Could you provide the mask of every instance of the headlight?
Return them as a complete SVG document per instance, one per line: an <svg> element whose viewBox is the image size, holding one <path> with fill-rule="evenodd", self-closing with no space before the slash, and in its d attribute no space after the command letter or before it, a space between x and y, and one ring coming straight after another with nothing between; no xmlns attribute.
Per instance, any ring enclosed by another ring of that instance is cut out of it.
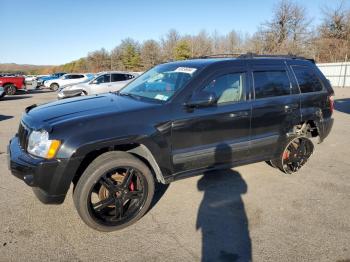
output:
<svg viewBox="0 0 350 262"><path fill-rule="evenodd" d="M42 157L48 159L52 159L56 154L61 144L62 143L58 140L49 140L49 135L47 131L41 130L43 131L32 131L30 135L29 136L27 150L30 153L36 156Z"/></svg>

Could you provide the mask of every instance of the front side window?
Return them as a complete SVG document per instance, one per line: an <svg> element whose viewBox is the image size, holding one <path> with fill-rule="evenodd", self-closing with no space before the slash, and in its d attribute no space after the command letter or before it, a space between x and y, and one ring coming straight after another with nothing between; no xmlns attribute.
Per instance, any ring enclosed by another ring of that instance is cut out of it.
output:
<svg viewBox="0 0 350 262"><path fill-rule="evenodd" d="M216 96L218 105L219 104L233 102L238 102L244 100L245 96L244 91L245 91L246 73L231 73L229 74L222 75L212 80L205 86L204 91L214 93Z"/></svg>
<svg viewBox="0 0 350 262"><path fill-rule="evenodd" d="M97 84L105 83L109 83L110 81L110 74L105 74L103 75L102 75L96 78L95 80Z"/></svg>
<svg viewBox="0 0 350 262"><path fill-rule="evenodd" d="M292 66L292 68L295 74L301 93L316 92L320 91L324 88L323 87L320 81L313 71L310 68L301 66Z"/></svg>
<svg viewBox="0 0 350 262"><path fill-rule="evenodd" d="M72 79L72 76L70 75L64 75L60 78L63 79L67 79L65 80L69 79Z"/></svg>
<svg viewBox="0 0 350 262"><path fill-rule="evenodd" d="M163 64L155 67L145 73L133 81L121 90L120 95L128 95L142 98L146 98L154 100L165 101L169 100L172 96L194 77L198 72L198 68L194 67L181 66L178 64Z"/></svg>
<svg viewBox="0 0 350 262"><path fill-rule="evenodd" d="M255 92L255 99L263 98L279 96L287 95L291 94L291 85L287 73L284 69L283 71L257 71L253 72Z"/></svg>

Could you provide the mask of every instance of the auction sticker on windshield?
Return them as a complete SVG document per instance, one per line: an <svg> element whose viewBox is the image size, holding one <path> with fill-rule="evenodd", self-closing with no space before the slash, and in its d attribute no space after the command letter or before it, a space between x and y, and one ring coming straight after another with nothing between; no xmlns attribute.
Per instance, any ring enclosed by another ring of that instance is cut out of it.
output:
<svg viewBox="0 0 350 262"><path fill-rule="evenodd" d="M175 70L173 71L178 72L186 73L191 74L192 74L198 69L194 68L184 67L179 67Z"/></svg>
<svg viewBox="0 0 350 262"><path fill-rule="evenodd" d="M155 99L166 101L168 98L169 97L161 94L157 94L155 97Z"/></svg>

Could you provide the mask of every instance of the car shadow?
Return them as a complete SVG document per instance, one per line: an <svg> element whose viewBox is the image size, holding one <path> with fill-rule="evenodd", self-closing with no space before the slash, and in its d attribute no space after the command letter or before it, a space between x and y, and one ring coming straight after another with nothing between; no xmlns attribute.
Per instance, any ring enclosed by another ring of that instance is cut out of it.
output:
<svg viewBox="0 0 350 262"><path fill-rule="evenodd" d="M13 118L13 116L1 115L0 116L0 121L1 121Z"/></svg>
<svg viewBox="0 0 350 262"><path fill-rule="evenodd" d="M197 184L198 190L205 192L200 205L197 218L196 229L202 231L202 257L201 261L252 261L252 253L251 240L249 232L248 221L242 197L247 191L247 185L239 172L229 169L225 170L206 172ZM231 154L231 149L226 144L226 158L228 153ZM220 161L216 152L216 162ZM221 144L220 153L224 149Z"/></svg>
<svg viewBox="0 0 350 262"><path fill-rule="evenodd" d="M18 100L25 99L33 97L29 95L12 95L10 96L6 96L1 99L1 101L5 101Z"/></svg>
<svg viewBox="0 0 350 262"><path fill-rule="evenodd" d="M345 113L350 114L350 98L345 98L343 99L336 99L335 102L335 110Z"/></svg>
<svg viewBox="0 0 350 262"><path fill-rule="evenodd" d="M49 89L32 89L27 91L29 92L27 93L33 94L48 93L56 92Z"/></svg>

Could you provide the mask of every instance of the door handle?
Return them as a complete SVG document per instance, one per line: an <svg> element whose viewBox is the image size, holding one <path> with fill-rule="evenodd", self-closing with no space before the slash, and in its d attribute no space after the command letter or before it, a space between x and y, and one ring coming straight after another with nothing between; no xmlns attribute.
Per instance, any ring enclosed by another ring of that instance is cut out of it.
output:
<svg viewBox="0 0 350 262"><path fill-rule="evenodd" d="M299 105L297 104L288 104L290 105L285 105L284 107L284 111L287 112L291 112L296 109L297 109Z"/></svg>
<svg viewBox="0 0 350 262"><path fill-rule="evenodd" d="M245 111L242 112L232 113L231 113L228 115L232 118L241 117L245 117L249 116L249 113Z"/></svg>

